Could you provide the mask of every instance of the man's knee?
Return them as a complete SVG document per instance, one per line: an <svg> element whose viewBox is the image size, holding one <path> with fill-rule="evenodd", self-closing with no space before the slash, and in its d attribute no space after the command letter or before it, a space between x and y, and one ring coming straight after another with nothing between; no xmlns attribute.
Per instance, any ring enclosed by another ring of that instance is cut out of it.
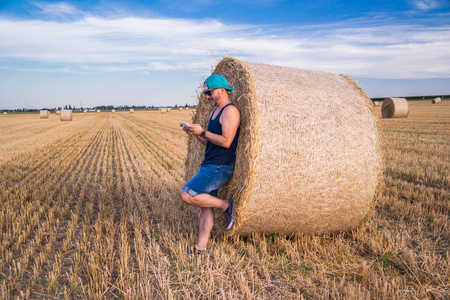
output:
<svg viewBox="0 0 450 300"><path fill-rule="evenodd" d="M183 202L188 203L186 204L191 204L191 200L193 196L186 192L187 191L181 190L180 192L180 196Z"/></svg>

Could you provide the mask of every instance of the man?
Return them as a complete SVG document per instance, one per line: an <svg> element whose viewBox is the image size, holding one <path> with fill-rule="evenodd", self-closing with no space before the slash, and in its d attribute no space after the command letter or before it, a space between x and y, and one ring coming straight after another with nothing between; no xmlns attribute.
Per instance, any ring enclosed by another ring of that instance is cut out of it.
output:
<svg viewBox="0 0 450 300"><path fill-rule="evenodd" d="M205 252L207 248L207 244L214 224L214 213L213 208L217 208L221 209L225 217L227 230L233 225L234 203L232 199L225 200L217 198L218 189L230 179L233 173L234 169L235 154L239 135L240 125L240 113L238 109L229 99L228 91L232 91L236 89L228 87L228 82L224 76L217 74L213 74L206 79L203 86L203 91L209 103L217 108L211 114L207 130L203 129L199 124L194 124L182 125L186 133L195 136L197 140L206 146L204 159L199 172L183 187L180 193L181 198L185 203L197 206L201 208L199 224L199 235L198 240L194 248L193 254L201 254Z"/></svg>

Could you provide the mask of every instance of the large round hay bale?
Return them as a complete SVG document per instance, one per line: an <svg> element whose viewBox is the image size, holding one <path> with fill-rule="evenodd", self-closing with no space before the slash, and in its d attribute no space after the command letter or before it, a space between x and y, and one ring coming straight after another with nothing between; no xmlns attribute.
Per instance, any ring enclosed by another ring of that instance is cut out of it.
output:
<svg viewBox="0 0 450 300"><path fill-rule="evenodd" d="M55 111L56 115L60 115L61 111L60 113L60 110L57 110Z"/></svg>
<svg viewBox="0 0 450 300"><path fill-rule="evenodd" d="M235 199L235 222L229 234L248 235L252 233L326 233L350 230L364 223L371 214L382 176L380 138L374 107L370 100L354 81L345 76L321 72L246 62L227 57L218 64L213 73L223 74L235 91L231 92L233 102L238 106L242 117L241 128L234 173L231 181L220 190L218 197ZM186 180L190 179L198 170L204 155L204 147L192 136L189 141L186 163ZM198 104L193 121L206 128L212 109L202 92L199 92ZM223 230L224 224L218 224L217 230Z"/></svg>
<svg viewBox="0 0 450 300"><path fill-rule="evenodd" d="M383 119L384 118L403 118L407 117L409 113L408 102L405 98L385 98L383 102L381 110Z"/></svg>
<svg viewBox="0 0 450 300"><path fill-rule="evenodd" d="M435 97L437 98L432 99L432 104L436 104L440 102L441 102L441 98L439 97Z"/></svg>
<svg viewBox="0 0 450 300"><path fill-rule="evenodd" d="M43 118L49 118L50 112L47 110L40 110L40 116L41 120Z"/></svg>
<svg viewBox="0 0 450 300"><path fill-rule="evenodd" d="M63 121L72 121L73 115L73 114L72 110L68 110L64 109L62 111L61 109L60 120Z"/></svg>

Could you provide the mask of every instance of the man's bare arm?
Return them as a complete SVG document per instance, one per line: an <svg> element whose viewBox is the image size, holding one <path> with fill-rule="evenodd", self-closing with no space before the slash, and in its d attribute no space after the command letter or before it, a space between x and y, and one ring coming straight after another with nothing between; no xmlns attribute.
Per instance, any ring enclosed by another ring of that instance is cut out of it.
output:
<svg viewBox="0 0 450 300"><path fill-rule="evenodd" d="M240 123L240 114L238 109L234 106L227 106L223 112L221 117L222 131L222 135L215 134L208 131L203 139L200 135L204 129L198 124L192 124L187 128L187 133L195 135L202 144L206 145L206 140L214 144L225 148L229 148L235 136Z"/></svg>
<svg viewBox="0 0 450 300"><path fill-rule="evenodd" d="M207 139L202 137L198 135L199 136L195 136L199 142L200 142L204 145L206 146L207 142Z"/></svg>

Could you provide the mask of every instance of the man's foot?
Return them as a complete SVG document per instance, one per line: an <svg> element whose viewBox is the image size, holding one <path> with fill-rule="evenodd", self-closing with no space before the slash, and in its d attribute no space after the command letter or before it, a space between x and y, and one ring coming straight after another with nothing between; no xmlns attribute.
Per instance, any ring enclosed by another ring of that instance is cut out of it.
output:
<svg viewBox="0 0 450 300"><path fill-rule="evenodd" d="M226 229L230 229L231 228L233 224L234 212L234 200L232 199L228 199L229 205L229 206L225 212L224 210L224 214L226 221Z"/></svg>
<svg viewBox="0 0 450 300"><path fill-rule="evenodd" d="M206 253L207 253L207 249L199 250L194 246L193 249L187 251L187 255L190 256L198 255L202 255Z"/></svg>

